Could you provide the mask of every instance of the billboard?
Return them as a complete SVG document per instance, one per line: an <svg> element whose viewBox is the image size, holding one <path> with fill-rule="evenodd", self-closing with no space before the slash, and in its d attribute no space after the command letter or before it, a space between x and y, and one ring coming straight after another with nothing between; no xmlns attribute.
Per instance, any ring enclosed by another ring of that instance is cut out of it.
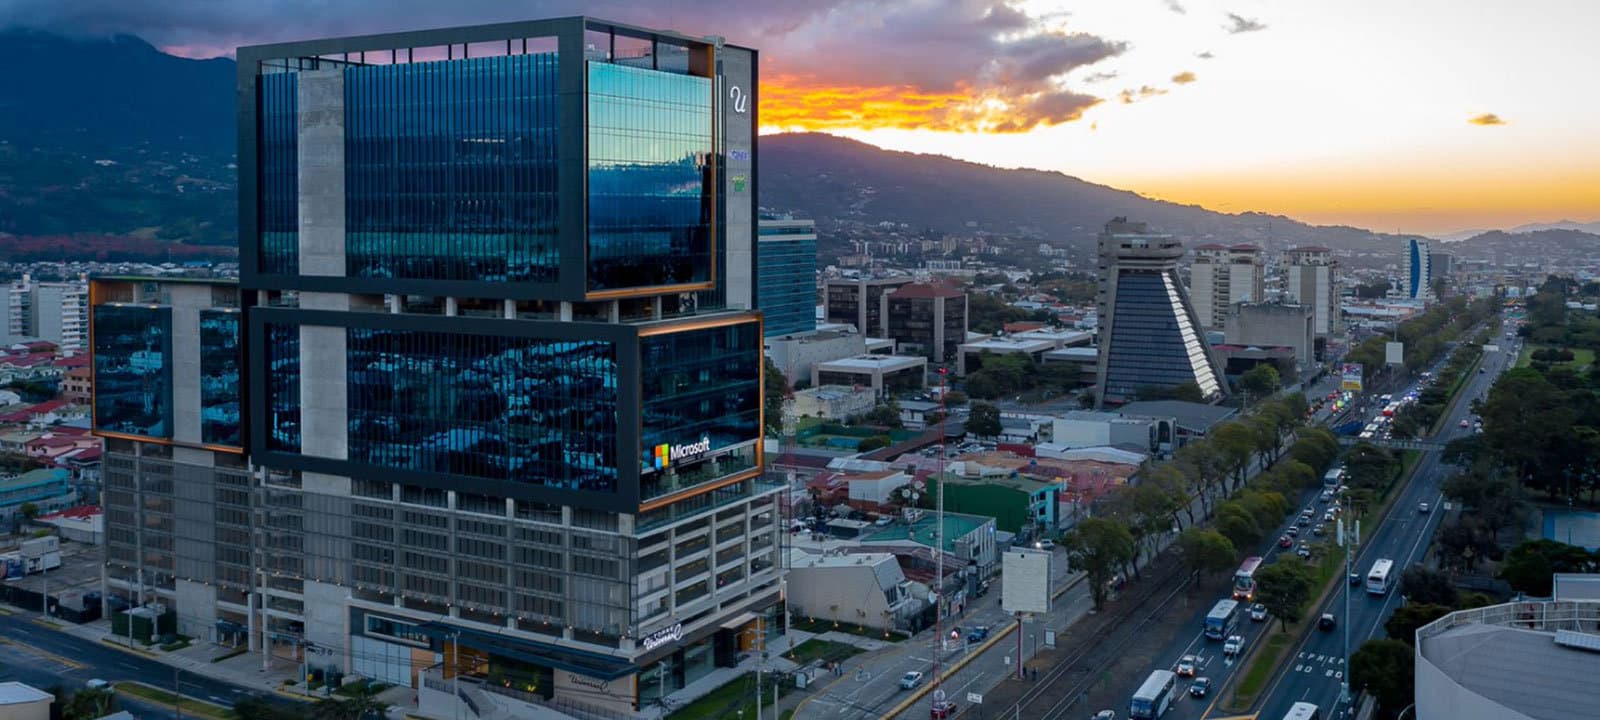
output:
<svg viewBox="0 0 1600 720"><path fill-rule="evenodd" d="M1363 389L1363 365L1359 363L1346 363L1341 366L1341 390L1359 392Z"/></svg>
<svg viewBox="0 0 1600 720"><path fill-rule="evenodd" d="M1391 341L1385 343L1385 363L1389 365L1401 365L1404 363L1403 358L1403 353L1404 343Z"/></svg>
<svg viewBox="0 0 1600 720"><path fill-rule="evenodd" d="M1002 570L1003 574L1001 608L1008 613L1019 613L1046 614L1050 608L1050 570L1053 553L1049 551L1018 548L1013 548L1004 553Z"/></svg>

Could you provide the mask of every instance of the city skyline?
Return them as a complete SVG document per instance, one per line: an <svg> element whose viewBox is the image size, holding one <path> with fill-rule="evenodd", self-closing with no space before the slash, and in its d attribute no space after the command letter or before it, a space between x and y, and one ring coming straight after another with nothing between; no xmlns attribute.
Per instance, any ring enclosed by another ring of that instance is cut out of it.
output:
<svg viewBox="0 0 1600 720"><path fill-rule="evenodd" d="M514 7L478 0L440 5L403 0L384 4L400 12L370 13L366 2L322 8L297 0L262 3L71 4L13 0L0 8L0 23L80 34L132 33L174 54L197 58L232 54L234 46L323 35L379 32L417 25L446 26L584 13L650 26L694 27L713 17L731 42L764 47L762 132L810 130L835 133L891 149L947 155L998 166L1054 170L1158 198L1229 212L1277 212L1316 224L1350 224L1378 231L1437 234L1538 222L1600 220L1600 144L1583 131L1600 121L1600 102L1572 92L1600 54L1581 34L1600 21L1600 7L1567 0L1542 0L1516 12L1427 0L1392 7L1372 0L1287 7L1256 0L1066 0L776 3L687 0L649 4L552 0ZM295 23L267 22L288 15Z"/></svg>

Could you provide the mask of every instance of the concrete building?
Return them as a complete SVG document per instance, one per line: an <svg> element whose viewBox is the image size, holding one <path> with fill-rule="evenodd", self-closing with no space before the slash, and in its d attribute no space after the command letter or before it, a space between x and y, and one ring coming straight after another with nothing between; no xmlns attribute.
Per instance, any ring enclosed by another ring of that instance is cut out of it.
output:
<svg viewBox="0 0 1600 720"><path fill-rule="evenodd" d="M887 337L895 341L898 353L921 355L938 364L956 362L959 346L966 340L968 331L968 302L964 292L942 282L906 284L896 289L888 295Z"/></svg>
<svg viewBox="0 0 1600 720"><path fill-rule="evenodd" d="M1175 436L1175 419L1143 416L1128 416L1116 413L1077 411L1068 411L1053 419L1052 446L1065 450L1108 446L1137 448L1150 453L1170 452Z"/></svg>
<svg viewBox="0 0 1600 720"><path fill-rule="evenodd" d="M831 385L857 385L869 387L882 399L896 392L919 390L927 388L927 357L862 355L854 357L818 363L812 370L812 386Z"/></svg>
<svg viewBox="0 0 1600 720"><path fill-rule="evenodd" d="M252 540L252 514L261 504L245 451L241 410L243 371L244 295L235 282L166 280L139 278L97 278L91 283L94 384L92 418L94 434L104 439L104 523L107 541L106 594L128 598L135 607L157 602L178 611L180 633L215 640L219 623L258 626L251 614L259 549Z"/></svg>
<svg viewBox="0 0 1600 720"><path fill-rule="evenodd" d="M1235 346L1282 347L1292 348L1298 373L1304 373L1316 365L1315 308L1306 305L1279 303L1243 303L1233 307L1225 334L1227 343ZM1293 381L1293 377L1285 377L1285 384Z"/></svg>
<svg viewBox="0 0 1600 720"><path fill-rule="evenodd" d="M1411 237L1404 240L1403 256L1401 265L1402 271L1397 287L1400 297L1408 299L1428 299L1432 297L1431 283L1432 279L1430 242L1427 238Z"/></svg>
<svg viewBox="0 0 1600 720"><path fill-rule="evenodd" d="M86 350L88 338L88 282L84 279L65 281L38 281L25 274L22 279L9 284L4 291L4 308L0 310L0 318L6 323L0 336L44 339L56 344L63 354L74 354Z"/></svg>
<svg viewBox="0 0 1600 720"><path fill-rule="evenodd" d="M1263 248L1250 244L1240 244L1229 246L1218 244L1204 244L1196 247L1191 269L1189 293L1196 315L1203 329L1220 329L1225 327L1231 306L1245 302L1262 302L1265 298L1265 264Z"/></svg>
<svg viewBox="0 0 1600 720"><path fill-rule="evenodd" d="M817 283L816 227L813 220L763 214L758 222L756 304L763 314L765 337L775 337L810 334L816 331Z"/></svg>
<svg viewBox="0 0 1600 720"><path fill-rule="evenodd" d="M1185 248L1170 235L1151 233L1143 223L1132 223L1120 217L1108 223L1099 237L1099 278L1098 311L1100 331L1096 395L1097 406L1130 402L1146 388L1168 388L1188 384L1196 384L1205 398L1220 398L1227 392L1221 371L1201 330L1185 288L1178 277L1177 264Z"/></svg>
<svg viewBox="0 0 1600 720"><path fill-rule="evenodd" d="M1026 356L1031 364L1041 364L1045 353L1058 348L1048 340L1029 340L1018 337L1003 337L987 337L981 340L963 343L959 347L959 353L957 357L957 376L965 376L980 369L985 355L1005 355L1014 354Z"/></svg>
<svg viewBox="0 0 1600 720"><path fill-rule="evenodd" d="M42 468L15 475L0 475L0 520L8 522L22 513L22 506L32 504L42 515L76 505L79 497L71 484L71 472L62 468Z"/></svg>
<svg viewBox="0 0 1600 720"><path fill-rule="evenodd" d="M790 412L794 418L818 418L841 421L870 412L878 404L878 393L870 387L845 385L824 385L794 391Z"/></svg>
<svg viewBox="0 0 1600 720"><path fill-rule="evenodd" d="M1416 717L1420 720L1559 720L1593 716L1600 705L1600 687L1593 679L1600 676L1600 600L1590 596L1564 597L1559 587L1554 599L1523 601L1454 612L1417 630L1415 644Z"/></svg>
<svg viewBox="0 0 1600 720"><path fill-rule="evenodd" d="M63 373L60 389L62 399L77 404L87 404L90 400L92 371L87 367L70 368Z"/></svg>
<svg viewBox="0 0 1600 720"><path fill-rule="evenodd" d="M1287 302L1308 306L1313 309L1313 327L1317 337L1325 343L1327 338L1343 333L1340 309L1341 284L1338 275L1338 265L1329 248L1317 246L1303 246L1288 250L1284 262L1285 298Z"/></svg>
<svg viewBox="0 0 1600 720"><path fill-rule="evenodd" d="M55 699L52 694L23 683L14 681L0 683L0 720L51 720L51 707Z"/></svg>
<svg viewBox="0 0 1600 720"><path fill-rule="evenodd" d="M853 554L810 554L794 551L788 573L788 601L790 613L796 616L828 620L884 630L906 630L925 607L926 587L907 580L894 553L868 552Z"/></svg>
<svg viewBox="0 0 1600 720"><path fill-rule="evenodd" d="M896 277L868 278L845 278L829 279L825 285L824 303L826 322L848 324L854 326L857 332L864 336L889 337L888 319L889 315L888 295L898 288L912 282L913 277Z"/></svg>
<svg viewBox="0 0 1600 720"><path fill-rule="evenodd" d="M96 424L129 480L107 480L108 544L145 543L146 554L110 553L110 582L171 596L180 618L238 612L252 649L307 666L417 688L423 714L450 718L488 704L512 715L629 716L737 661L764 630L781 633L777 501L782 480L763 477L761 324L756 305L755 51L712 40L577 17L240 48L238 55L241 275L248 416L240 424L249 461L222 439L228 404L207 401L206 310L189 292L96 302ZM114 509L132 501L151 535L126 534ZM255 545L240 555L217 537L254 518L236 538ZM405 162L428 148L428 173ZM488 677L516 676L515 694ZM216 462L196 483L184 474Z"/></svg>
<svg viewBox="0 0 1600 720"><path fill-rule="evenodd" d="M802 380L811 381L817 363L833 361L873 353L871 340L852 330L820 330L813 334L776 337L768 336L764 343L767 355L792 386ZM889 347L892 355L892 341L884 341Z"/></svg>
<svg viewBox="0 0 1600 720"><path fill-rule="evenodd" d="M949 512L947 508L945 517L943 550L962 562L974 564L981 578L995 571L998 560L995 538L995 519L990 517ZM911 544L934 549L938 536L937 514L927 513L910 523L898 522L868 536L861 543L863 547L902 545Z"/></svg>
<svg viewBox="0 0 1600 720"><path fill-rule="evenodd" d="M1434 279L1451 277L1456 271L1456 257L1453 253L1433 251L1429 253L1429 269L1430 281Z"/></svg>
<svg viewBox="0 0 1600 720"><path fill-rule="evenodd" d="M1238 415L1238 409L1219 405L1196 403L1173 400L1131 402L1118 409L1126 417L1171 418L1177 431L1177 446L1180 447L1191 440L1205 437L1217 425Z"/></svg>

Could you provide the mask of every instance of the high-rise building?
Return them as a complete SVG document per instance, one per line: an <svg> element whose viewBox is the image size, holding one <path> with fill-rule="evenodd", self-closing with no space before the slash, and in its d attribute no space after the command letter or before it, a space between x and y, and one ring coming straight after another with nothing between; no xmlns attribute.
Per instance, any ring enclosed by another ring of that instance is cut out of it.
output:
<svg viewBox="0 0 1600 720"><path fill-rule="evenodd" d="M254 573L265 550L255 545L253 513L260 507L255 479L246 457L242 417L244 296L232 281L190 281L141 278L96 278L91 285L93 431L105 440L103 471L107 558L104 579L107 595L125 598L137 605L160 603L177 611L180 633L222 642L229 627L241 635L256 622L251 618L261 578ZM280 514L272 523L293 522Z"/></svg>
<svg viewBox="0 0 1600 720"><path fill-rule="evenodd" d="M1456 267L1456 255L1446 252L1434 251L1429 253L1429 269L1430 281L1440 278L1448 278L1454 274Z"/></svg>
<svg viewBox="0 0 1600 720"><path fill-rule="evenodd" d="M1225 325L1231 305L1244 302L1263 302L1265 297L1265 268L1263 248L1249 244L1227 246L1219 244L1207 244L1196 247L1190 275L1190 296L1201 327L1208 329L1221 329Z"/></svg>
<svg viewBox="0 0 1600 720"><path fill-rule="evenodd" d="M1157 388L1165 390L1188 384L1196 385L1204 398L1219 398L1227 391L1220 368L1201 330L1189 297L1178 276L1177 265L1185 251L1181 243L1168 234L1151 233L1145 225L1119 217L1108 223L1098 239L1099 277L1098 312L1099 324L1097 404L1121 404L1134 400L1146 389Z"/></svg>
<svg viewBox="0 0 1600 720"><path fill-rule="evenodd" d="M827 322L853 325L861 335L873 337L888 337L889 294L899 287L912 282L912 277L897 277L828 279L825 288L825 315Z"/></svg>
<svg viewBox="0 0 1600 720"><path fill-rule="evenodd" d="M1303 246L1287 250L1284 269L1285 287L1285 299L1289 302L1313 307L1313 323L1315 334L1325 342L1327 337L1341 333L1340 286L1337 262L1328 248L1317 246Z"/></svg>
<svg viewBox="0 0 1600 720"><path fill-rule="evenodd" d="M887 337L895 341L898 353L924 356L934 363L955 363L959 353L959 346L966 341L968 325L968 302L964 292L943 282L904 284L888 294Z"/></svg>
<svg viewBox="0 0 1600 720"><path fill-rule="evenodd" d="M761 216L758 226L756 304L763 314L764 330L767 337L810 334L816 332L817 284L817 234L814 220L780 216Z"/></svg>
<svg viewBox="0 0 1600 720"><path fill-rule="evenodd" d="M1412 237L1406 239L1399 290L1402 297L1410 299L1425 299L1431 297L1431 291L1430 248L1429 241L1424 238Z"/></svg>
<svg viewBox="0 0 1600 720"><path fill-rule="evenodd" d="M446 688L459 678L463 696L495 692L498 708L526 702L582 716L628 715L736 660L762 636L780 630L777 484L762 477L762 322L756 310L756 51L721 42L577 17L248 47L239 49L241 291L199 293L138 285L96 302L97 429L116 445L107 464L135 474L135 487L107 485L117 588L155 592L204 629L248 635L252 649L305 663L311 671L351 673L417 689L425 712L448 715L471 710ZM206 356L207 314L230 297L244 307L246 413L234 439L218 440ZM184 478L215 486L201 508ZM128 536L126 519L147 528Z"/></svg>
<svg viewBox="0 0 1600 720"><path fill-rule="evenodd" d="M0 338L37 338L55 343L63 353L75 353L87 348L88 284L84 279L61 281L37 281L25 274L21 279L7 285L0 300Z"/></svg>

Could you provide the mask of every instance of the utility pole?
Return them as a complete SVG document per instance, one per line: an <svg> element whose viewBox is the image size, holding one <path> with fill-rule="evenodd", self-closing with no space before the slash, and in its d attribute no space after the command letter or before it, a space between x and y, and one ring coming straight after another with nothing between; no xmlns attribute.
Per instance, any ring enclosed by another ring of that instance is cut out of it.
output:
<svg viewBox="0 0 1600 720"><path fill-rule="evenodd" d="M944 601L943 557L944 553L944 502L946 451L946 434L947 414L946 403L947 389L946 385L947 369L941 367L939 371L940 377L940 419L938 445L936 508L936 525L934 539L934 554L936 570L933 587L933 599L935 607L936 631L932 662L933 682L932 702L934 707L939 707L946 698L941 686L941 663L944 638L942 628Z"/></svg>
<svg viewBox="0 0 1600 720"><path fill-rule="evenodd" d="M174 703L175 715L178 720L182 720L181 699L180 667L174 666L173 670L174 674Z"/></svg>
<svg viewBox="0 0 1600 720"><path fill-rule="evenodd" d="M762 715L762 666L765 654L764 647L763 618L758 615L757 619L755 645L757 663L756 668L756 705L755 720L760 720Z"/></svg>

